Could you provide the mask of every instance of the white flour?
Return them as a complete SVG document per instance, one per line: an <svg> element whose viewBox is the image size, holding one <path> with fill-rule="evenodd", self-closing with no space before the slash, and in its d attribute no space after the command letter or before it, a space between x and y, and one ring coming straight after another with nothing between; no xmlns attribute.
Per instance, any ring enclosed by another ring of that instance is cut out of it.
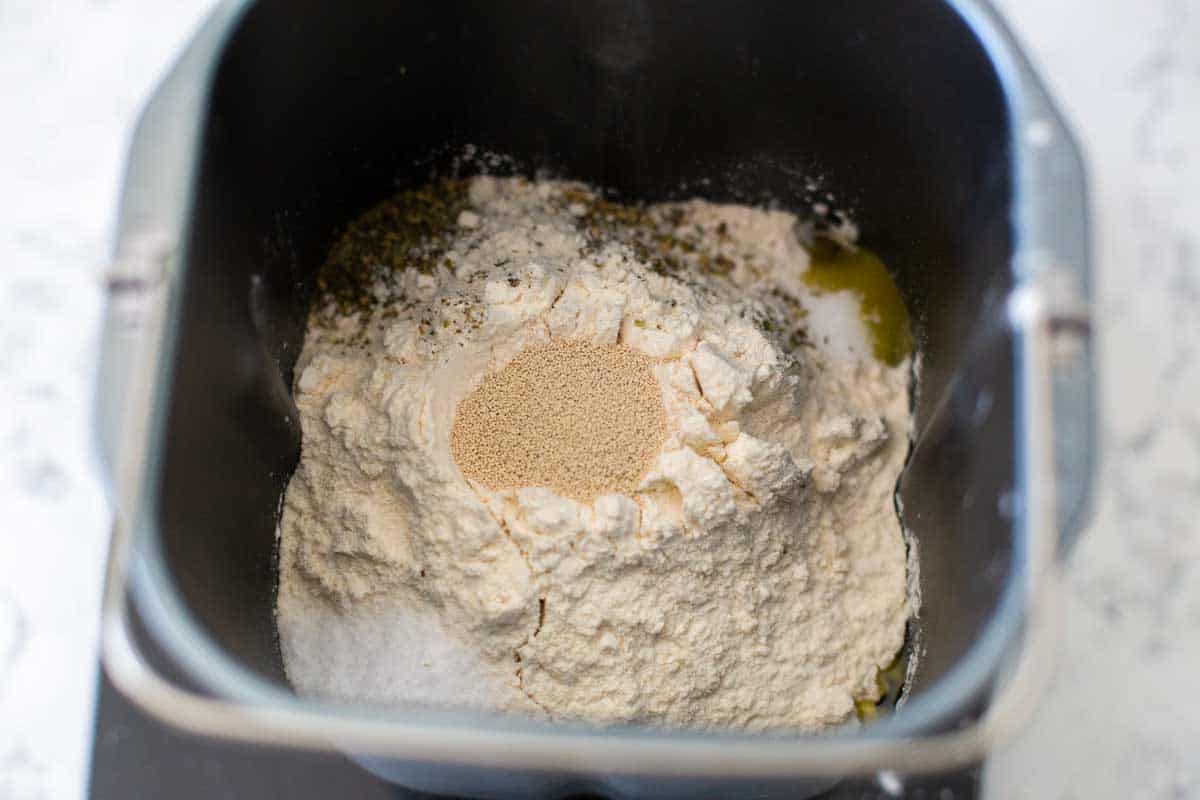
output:
<svg viewBox="0 0 1200 800"><path fill-rule="evenodd" d="M389 313L317 314L297 368L296 397L303 425L303 456L287 492L280 528L279 628L287 674L300 693L388 705L430 704L519 710L561 718L746 729L819 729L851 719L855 700L877 698L876 675L900 650L909 613L905 544L891 498L909 442L908 361L892 367L874 361L851 294L813 295L800 280L809 263L791 214L696 202L675 207L681 233L699 228L721 253L717 268L662 275L636 247L612 242L599 246L580 231L599 213L579 185L476 178L453 246L432 276L409 271L375 288ZM450 429L459 401L528 346L579 339L599 345L623 344L653 358L667 420L667 440L635 491L579 503L538 487L493 491L465 480L450 454ZM798 322L816 347L794 347Z"/></svg>

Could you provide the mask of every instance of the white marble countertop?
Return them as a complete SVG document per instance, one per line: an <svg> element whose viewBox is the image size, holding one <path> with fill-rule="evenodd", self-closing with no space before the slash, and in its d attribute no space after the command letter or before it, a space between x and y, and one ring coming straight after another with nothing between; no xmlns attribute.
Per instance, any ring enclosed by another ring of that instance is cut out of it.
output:
<svg viewBox="0 0 1200 800"><path fill-rule="evenodd" d="M991 760L985 775L988 798L1200 798L1200 704L1192 698L1200 657L1200 169L1200 3L1196 0L1000 0L1005 12L1079 134L1090 162L1093 195L1103 448L1092 521L1069 565L1066 628L1056 678L1028 730ZM81 796L86 785L100 581L107 535L107 512L90 447L89 415L100 305L98 274L108 252L123 154L137 109L212 0L6 0L0 6L0 85L5 121L0 127L0 308L0 509L0 753L0 799Z"/></svg>
<svg viewBox="0 0 1200 800"><path fill-rule="evenodd" d="M1187 1L1004 0L1000 4L1079 135L1089 160L1094 223L1096 311L1099 351L1102 457L1093 491L1095 515L1069 565L1065 637L1056 680L1024 735L989 764L987 785L996 798L1200 798L1200 705L1192 688L1200 665L1200 226L1200 47L1200 3Z"/></svg>

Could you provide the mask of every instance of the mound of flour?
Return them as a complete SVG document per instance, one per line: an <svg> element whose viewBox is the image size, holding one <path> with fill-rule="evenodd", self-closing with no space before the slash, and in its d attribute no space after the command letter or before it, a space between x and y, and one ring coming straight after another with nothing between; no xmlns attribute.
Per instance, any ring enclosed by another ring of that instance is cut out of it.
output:
<svg viewBox="0 0 1200 800"><path fill-rule="evenodd" d="M447 705L597 721L749 729L819 729L851 719L855 700L878 698L876 675L900 650L910 610L906 586L906 548L891 497L907 451L909 363L888 366L873 359L852 296L815 296L803 284L808 258L792 214L693 201L634 213L606 203L578 184L478 178L437 267L379 275L376 306L348 313L331 305L314 313L297 370L296 397L303 428L303 457L287 491L280 526L279 630L287 675L302 694L392 706ZM651 223L668 259L619 229Z"/></svg>

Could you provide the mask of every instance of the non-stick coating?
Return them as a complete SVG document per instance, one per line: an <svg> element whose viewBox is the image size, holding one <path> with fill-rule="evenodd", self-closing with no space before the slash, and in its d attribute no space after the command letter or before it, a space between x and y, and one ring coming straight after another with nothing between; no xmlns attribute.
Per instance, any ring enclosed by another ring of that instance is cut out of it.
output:
<svg viewBox="0 0 1200 800"><path fill-rule="evenodd" d="M159 507L162 549L173 583L203 629L246 666L276 681L283 681L273 616L275 524L279 498L298 456L299 436L289 390L314 273L339 226L397 188L423 182L465 143L512 156L522 165L607 186L625 198L653 200L698 194L715 200L768 201L801 210L817 195L831 190L836 206L852 209L866 241L893 267L914 314L921 353L916 446L900 491L905 520L919 542L922 597L920 690L959 659L992 613L1013 566L1014 436L1012 341L1002 316L1011 249L1009 133L1003 97L993 68L965 24L942 3L851 0L826 4L705 0L530 1L518 3L273 0L258 3L243 20L221 58L204 135L186 253L186 292L174 375Z"/></svg>

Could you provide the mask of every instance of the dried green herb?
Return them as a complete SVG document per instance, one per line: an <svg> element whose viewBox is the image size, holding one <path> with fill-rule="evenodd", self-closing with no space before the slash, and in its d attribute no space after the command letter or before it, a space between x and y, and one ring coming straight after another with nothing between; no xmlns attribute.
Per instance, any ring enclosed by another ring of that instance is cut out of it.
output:
<svg viewBox="0 0 1200 800"><path fill-rule="evenodd" d="M411 267L430 274L439 263L452 264L443 256L449 245L458 216L467 206L467 181L444 179L415 189L405 190L375 206L351 222L334 243L318 275L317 287L324 299L333 301L343 314L372 308L377 302L371 290L375 282Z"/></svg>
<svg viewBox="0 0 1200 800"><path fill-rule="evenodd" d="M387 281L409 267L429 275L440 265L452 270L455 265L446 254L454 238L459 214L468 207L468 180L445 179L398 193L352 221L335 241L318 275L317 286L325 305L332 303L338 313L347 314L375 309L380 302L373 290L379 280ZM738 265L721 248L733 239L724 221L710 231L689 218L687 207L618 203L580 186L567 186L552 201L573 215L585 241L580 256L597 253L609 242L627 245L635 258L660 275L674 277L703 292L704 284L690 277L695 274L728 277ZM849 289L859 294L877 358L895 365L913 349L907 313L888 272L876 256L860 248L847 248L820 236L812 248L812 260L804 281L818 294ZM752 320L765 333L779 332L791 350L812 346L802 322L806 312L797 299L776 289L772 293L787 313ZM422 321L422 331L434 329L431 321ZM507 276L510 286L520 284L512 274ZM395 316L395 308L383 310L384 316ZM467 320L474 324L472 311L466 311ZM753 263L744 266L754 273Z"/></svg>
<svg viewBox="0 0 1200 800"><path fill-rule="evenodd" d="M711 241L706 240L707 233L700 224L694 225L694 235L679 235L689 222L686 210L679 206L651 209L642 204L620 204L579 188L568 188L561 193L560 202L567 208L583 209L583 214L577 214L579 230L587 237L588 243L583 255L597 252L606 242L615 241L630 247L636 258L660 275L678 277L691 269L710 275L728 276L736 265L728 256L710 249ZM727 240L727 231L719 231L721 241Z"/></svg>

